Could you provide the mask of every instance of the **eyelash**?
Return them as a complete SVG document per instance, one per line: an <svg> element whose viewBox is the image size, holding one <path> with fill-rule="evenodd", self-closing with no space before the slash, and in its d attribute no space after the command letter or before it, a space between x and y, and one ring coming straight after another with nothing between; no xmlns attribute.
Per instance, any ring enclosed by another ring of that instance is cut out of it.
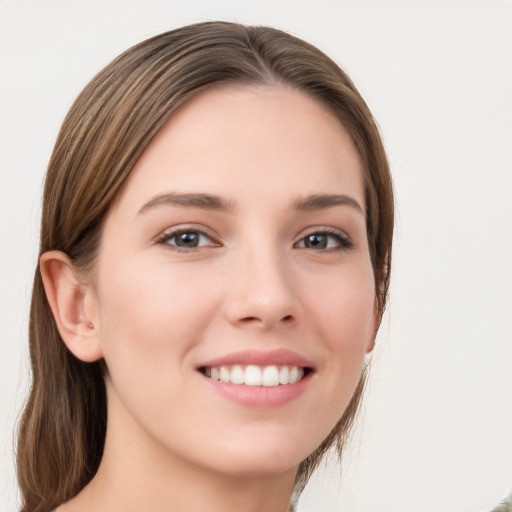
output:
<svg viewBox="0 0 512 512"><path fill-rule="evenodd" d="M354 244L347 235L340 231L327 229L324 228L312 231L303 236L299 241L294 244L295 247L314 250L316 252L328 252L345 251L352 248ZM219 247L220 245L213 240L211 236L204 231L196 228L182 228L170 231L163 234L154 241L159 245L166 245L172 250L178 252L191 252L205 246L197 246L188 248L168 243L173 239L181 235L188 234L192 234L208 238L213 243L206 245L206 247ZM319 236L324 236L336 239L337 247L330 247L317 250L306 247L299 247L299 244L305 241L309 237L314 235Z"/></svg>

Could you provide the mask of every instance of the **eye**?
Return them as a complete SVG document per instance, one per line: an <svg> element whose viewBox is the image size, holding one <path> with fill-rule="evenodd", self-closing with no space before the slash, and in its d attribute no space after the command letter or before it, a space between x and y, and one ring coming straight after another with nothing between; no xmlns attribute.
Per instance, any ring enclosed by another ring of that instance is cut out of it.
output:
<svg viewBox="0 0 512 512"><path fill-rule="evenodd" d="M321 231L310 233L296 243L296 247L310 249L319 251L330 250L344 250L352 248L353 244L347 236L340 232Z"/></svg>
<svg viewBox="0 0 512 512"><path fill-rule="evenodd" d="M157 244L169 246L172 249L179 251L185 251L202 247L210 247L220 245L215 242L206 234L198 230L190 229L181 229L164 233L162 237L157 240Z"/></svg>

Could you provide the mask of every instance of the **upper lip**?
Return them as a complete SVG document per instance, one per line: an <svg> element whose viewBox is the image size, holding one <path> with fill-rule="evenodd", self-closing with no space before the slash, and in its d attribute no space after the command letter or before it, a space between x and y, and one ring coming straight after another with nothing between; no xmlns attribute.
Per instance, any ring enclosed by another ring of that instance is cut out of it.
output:
<svg viewBox="0 0 512 512"><path fill-rule="evenodd" d="M198 368L240 365L248 365L265 366L276 365L283 366L287 365L313 369L313 363L302 355L287 349L278 349L270 351L247 350L232 353L212 359L201 364Z"/></svg>

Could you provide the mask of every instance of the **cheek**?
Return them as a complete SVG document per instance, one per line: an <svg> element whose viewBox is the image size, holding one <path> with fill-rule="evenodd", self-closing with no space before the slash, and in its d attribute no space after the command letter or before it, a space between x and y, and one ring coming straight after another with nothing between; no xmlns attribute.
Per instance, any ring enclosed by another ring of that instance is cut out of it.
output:
<svg viewBox="0 0 512 512"><path fill-rule="evenodd" d="M181 269L166 262L155 261L146 263L135 260L118 265L108 265L108 279L107 272L97 280L103 285L99 291L101 340L107 365L135 362L143 360L153 368L170 360L178 362L184 355L209 319L216 299L213 295L215 288L206 286L202 279L193 278Z"/></svg>
<svg viewBox="0 0 512 512"><path fill-rule="evenodd" d="M375 293L372 268L347 267L339 272L325 277L323 283L318 282L315 293L311 295L310 302L317 319L316 325L324 332L324 338L334 351L335 347L352 349L357 353L359 347L364 353L367 347L367 343L372 337L375 324Z"/></svg>
<svg viewBox="0 0 512 512"><path fill-rule="evenodd" d="M191 355L195 346L201 342L201 333L210 321L215 302L215 287L197 278L197 270L193 280L191 271L171 265L166 261L125 261L117 265L104 265L104 272L97 281L103 284L99 290L100 318L100 337L105 361L108 371L109 400L112 414L128 421L130 417L146 430L152 428L147 422L148 417L156 424L168 425L172 423L161 404L172 403L184 413L196 403L190 395Z"/></svg>
<svg viewBox="0 0 512 512"><path fill-rule="evenodd" d="M344 403L354 390L360 377L364 359L373 339L376 318L375 313L375 296L372 268L358 268L348 269L337 276L333 276L324 282L323 293L318 292L311 296L311 310L315 319L313 323L317 332L317 339L321 340L328 355L325 360L329 371L333 393L343 395L341 398Z"/></svg>
<svg viewBox="0 0 512 512"><path fill-rule="evenodd" d="M366 351L367 343L370 339L373 331L374 319L374 297L372 292L366 293L361 287L349 290L339 290L324 299L324 327L326 331L326 339L333 344L333 349L338 346L353 350L357 353L361 350Z"/></svg>
<svg viewBox="0 0 512 512"><path fill-rule="evenodd" d="M304 425L314 433L310 438L316 442L314 448L326 437L342 416L354 394L361 377L364 359L369 343L373 336L374 322L374 293L373 274L370 267L352 266L329 272L328 276L316 275L315 286L301 286L308 316L305 320L310 333L320 354L321 365L313 382L318 386L318 391L304 421Z"/></svg>

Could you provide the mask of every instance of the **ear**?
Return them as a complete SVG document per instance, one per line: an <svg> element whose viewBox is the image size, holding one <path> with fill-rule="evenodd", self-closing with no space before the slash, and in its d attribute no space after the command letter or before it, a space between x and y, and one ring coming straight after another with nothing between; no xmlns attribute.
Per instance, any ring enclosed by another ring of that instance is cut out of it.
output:
<svg viewBox="0 0 512 512"><path fill-rule="evenodd" d="M59 251L49 251L40 256L40 269L47 298L61 336L68 349L79 359L85 362L97 361L103 357L98 334L98 319L95 315L96 307L96 298L92 287L81 283L79 278L80 274L67 255Z"/></svg>
<svg viewBox="0 0 512 512"><path fill-rule="evenodd" d="M379 308L377 297L374 301L373 312L373 318L371 324L369 335L369 340L366 349L366 353L369 354L372 352L375 346L375 342L378 330L381 322L382 316L381 312Z"/></svg>

